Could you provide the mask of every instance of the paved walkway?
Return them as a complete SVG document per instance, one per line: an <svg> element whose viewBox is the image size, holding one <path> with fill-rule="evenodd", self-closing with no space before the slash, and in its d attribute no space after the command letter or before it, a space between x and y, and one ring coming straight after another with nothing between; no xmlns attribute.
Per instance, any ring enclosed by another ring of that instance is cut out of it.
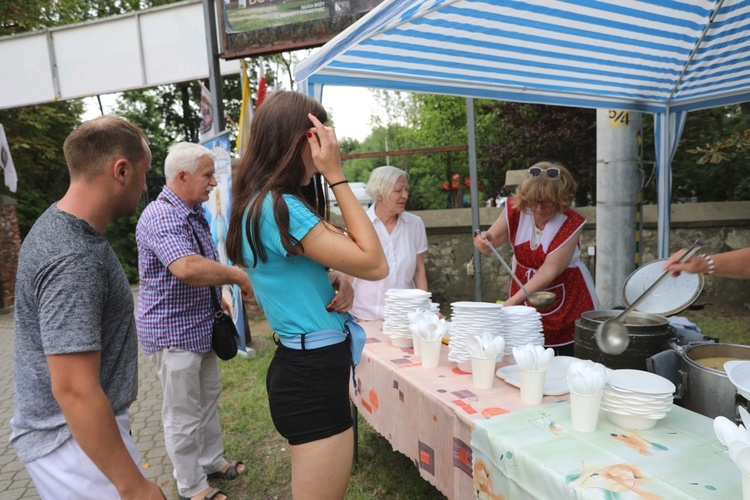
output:
<svg viewBox="0 0 750 500"><path fill-rule="evenodd" d="M160 385L153 365L144 355L139 346L139 387L138 398L131 407L132 425L132 432L144 466L146 477L160 485L169 500L173 500L177 498L171 463L166 453L161 422L161 411L162 399ZM23 465L8 442L11 433L9 424L13 411L13 313L0 314L0 373L0 500L39 500L38 495Z"/></svg>

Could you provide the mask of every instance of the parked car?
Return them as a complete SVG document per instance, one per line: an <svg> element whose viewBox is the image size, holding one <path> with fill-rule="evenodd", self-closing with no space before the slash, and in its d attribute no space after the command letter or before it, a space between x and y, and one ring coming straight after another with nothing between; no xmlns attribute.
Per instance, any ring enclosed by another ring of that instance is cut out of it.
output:
<svg viewBox="0 0 750 500"><path fill-rule="evenodd" d="M373 201L366 193L366 183L362 182L350 182L349 184L353 192L365 210L371 205L372 205ZM339 214L341 213L332 190L328 187L329 210L333 213Z"/></svg>

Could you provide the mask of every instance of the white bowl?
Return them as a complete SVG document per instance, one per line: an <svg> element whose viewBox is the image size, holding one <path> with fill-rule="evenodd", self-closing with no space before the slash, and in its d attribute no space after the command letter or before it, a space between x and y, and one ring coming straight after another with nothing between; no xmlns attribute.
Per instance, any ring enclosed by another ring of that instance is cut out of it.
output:
<svg viewBox="0 0 750 500"><path fill-rule="evenodd" d="M729 379L735 386L740 395L741 395L750 401L750 361L742 360L735 360L724 363L724 369Z"/></svg>
<svg viewBox="0 0 750 500"><path fill-rule="evenodd" d="M659 419L650 418L641 416L631 415L624 415L608 411L607 410L606 415L609 421L623 428L634 430L647 430L652 428L655 426Z"/></svg>
<svg viewBox="0 0 750 500"><path fill-rule="evenodd" d="M413 347L413 337L406 337L394 336L390 338L392 345L396 347L407 348Z"/></svg>
<svg viewBox="0 0 750 500"><path fill-rule="evenodd" d="M471 361L466 361L468 362L457 362L457 367L462 371L466 373L472 373L472 366Z"/></svg>

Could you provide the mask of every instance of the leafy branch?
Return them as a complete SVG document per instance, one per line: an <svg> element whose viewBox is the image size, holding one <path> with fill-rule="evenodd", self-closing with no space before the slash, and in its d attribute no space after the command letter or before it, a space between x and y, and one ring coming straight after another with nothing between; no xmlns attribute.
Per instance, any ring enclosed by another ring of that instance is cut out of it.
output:
<svg viewBox="0 0 750 500"><path fill-rule="evenodd" d="M737 152L750 147L750 128L740 132L736 132L727 137L714 142L707 144L705 148L697 147L686 151L691 154L701 155L697 162L700 164L717 164L730 159L732 153Z"/></svg>

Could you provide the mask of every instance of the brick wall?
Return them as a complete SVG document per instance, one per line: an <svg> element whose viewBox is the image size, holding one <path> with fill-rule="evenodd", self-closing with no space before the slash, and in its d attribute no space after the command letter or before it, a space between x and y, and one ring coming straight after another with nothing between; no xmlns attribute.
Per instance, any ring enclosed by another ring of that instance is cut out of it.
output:
<svg viewBox="0 0 750 500"><path fill-rule="evenodd" d="M21 242L16 209L16 201L12 198L5 196L0 196L0 309L6 308L13 305L15 297L15 280L18 258Z"/></svg>

